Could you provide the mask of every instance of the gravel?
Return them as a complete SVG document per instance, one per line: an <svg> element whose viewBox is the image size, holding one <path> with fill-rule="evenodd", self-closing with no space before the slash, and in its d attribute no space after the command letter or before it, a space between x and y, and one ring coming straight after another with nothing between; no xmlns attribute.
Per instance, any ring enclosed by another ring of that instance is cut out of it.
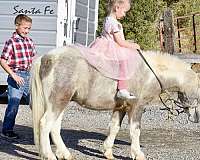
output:
<svg viewBox="0 0 200 160"><path fill-rule="evenodd" d="M177 117L173 117L173 120L167 118L168 114L164 111L159 110L159 106L153 106L147 108L145 113L143 114L142 121L141 138L140 140L142 149L146 156L147 160L200 160L200 134L199 130L200 124L195 124L187 121L187 116L183 114ZM106 137L108 130L109 121L112 113L111 111L95 111L82 108L75 103L71 103L66 109L63 119L61 134L65 143L71 152L76 158L78 160L100 160L104 159L102 152L102 147L103 141ZM0 137L0 159L17 160L35 160L39 159L37 150L33 143L32 122L31 111L29 107L25 105L21 105L19 111L16 121L15 131L20 134L21 138L17 141L10 141ZM124 120L113 149L115 158L121 160L131 160L130 155L130 150L129 127L127 117L127 115ZM2 126L2 121L6 106L7 105L0 105L0 129ZM52 145L53 151L56 148Z"/></svg>

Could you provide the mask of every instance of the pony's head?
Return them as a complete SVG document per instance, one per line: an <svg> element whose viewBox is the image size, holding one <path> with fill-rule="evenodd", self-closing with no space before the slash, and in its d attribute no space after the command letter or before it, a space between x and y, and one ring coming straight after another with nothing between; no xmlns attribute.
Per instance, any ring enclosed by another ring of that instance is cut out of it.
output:
<svg viewBox="0 0 200 160"><path fill-rule="evenodd" d="M188 113L188 118L191 122L198 123L199 123L200 119L200 74L197 74L198 78L198 83L197 92L197 96L198 98L194 100L193 101L186 111L187 115Z"/></svg>
<svg viewBox="0 0 200 160"><path fill-rule="evenodd" d="M189 121L190 121L194 123L199 123L200 119L200 103L199 98L197 99L192 99L194 100L189 103L190 104L185 104L185 108L184 109L185 113L187 113Z"/></svg>
<svg viewBox="0 0 200 160"><path fill-rule="evenodd" d="M189 99L184 103L183 104L184 111L188 116L188 120L194 123L199 123L200 119L200 101L199 97L200 99L199 95L198 97L187 98ZM199 90L200 92L200 89L198 89ZM200 93L199 91L198 93Z"/></svg>
<svg viewBox="0 0 200 160"><path fill-rule="evenodd" d="M176 106L180 108L177 109L188 114L188 119L191 121L196 123L200 121L200 77L195 71L191 69L191 65L176 57L168 54L162 54L150 52L146 53L148 54L144 53L146 59L154 70L160 79L163 85L163 88L168 90L170 88L177 87L179 90L179 96L176 102Z"/></svg>
<svg viewBox="0 0 200 160"><path fill-rule="evenodd" d="M188 108L188 112L186 112L188 115L189 122L190 121L194 123L199 123L200 115L200 105L197 106L199 107L196 107Z"/></svg>

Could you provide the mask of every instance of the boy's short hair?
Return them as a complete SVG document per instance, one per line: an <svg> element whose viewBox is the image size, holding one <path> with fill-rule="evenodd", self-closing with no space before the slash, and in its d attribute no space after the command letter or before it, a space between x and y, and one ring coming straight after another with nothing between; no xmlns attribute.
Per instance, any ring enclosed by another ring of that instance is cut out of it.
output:
<svg viewBox="0 0 200 160"><path fill-rule="evenodd" d="M32 23L32 19L28 16L24 14L20 14L18 15L17 15L14 22L15 22L15 25L19 25L23 22L21 21L24 21Z"/></svg>

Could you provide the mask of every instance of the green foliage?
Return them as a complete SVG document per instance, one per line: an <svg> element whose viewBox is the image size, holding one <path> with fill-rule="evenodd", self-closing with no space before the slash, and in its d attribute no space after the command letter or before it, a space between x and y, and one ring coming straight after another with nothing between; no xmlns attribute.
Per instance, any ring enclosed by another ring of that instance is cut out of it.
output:
<svg viewBox="0 0 200 160"><path fill-rule="evenodd" d="M99 36L101 32L102 31L104 18L106 17L106 12L105 7L106 9L106 4L107 0L99 0L99 4L98 17L98 25L97 36Z"/></svg>
<svg viewBox="0 0 200 160"><path fill-rule="evenodd" d="M169 7L174 10L173 11L175 16L181 16L186 15L192 12L195 12L200 11L200 0L134 0L132 3L131 8L127 15L122 21L123 26L126 39L130 39L133 40L141 46L141 48L146 49L159 49L159 42L158 25L159 19L163 12L167 7ZM99 6L99 20L98 29L97 33L100 34L102 30L103 25L103 21L106 15L106 11L105 9L107 0L98 0L100 1Z"/></svg>
<svg viewBox="0 0 200 160"><path fill-rule="evenodd" d="M200 12L200 0L181 0L177 3L174 3L172 7L171 7L174 11L175 16L182 16L197 12Z"/></svg>
<svg viewBox="0 0 200 160"><path fill-rule="evenodd" d="M180 1L178 0L163 0L165 3L166 1L167 7L169 7L175 3Z"/></svg>
<svg viewBox="0 0 200 160"><path fill-rule="evenodd" d="M155 23L159 16L161 11L163 9L161 4L157 3L157 0L135 0L132 4L132 6L129 12L123 22L124 29L124 33L125 33L127 39L132 39L134 40L144 49L156 48L157 40L157 30L156 25Z"/></svg>

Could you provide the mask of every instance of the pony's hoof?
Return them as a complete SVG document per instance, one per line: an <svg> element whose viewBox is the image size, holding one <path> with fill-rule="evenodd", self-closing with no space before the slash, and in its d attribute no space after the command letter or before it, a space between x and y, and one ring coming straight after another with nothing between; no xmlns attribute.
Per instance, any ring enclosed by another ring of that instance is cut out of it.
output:
<svg viewBox="0 0 200 160"><path fill-rule="evenodd" d="M109 149L105 151L104 156L109 160L113 160L114 158L112 152L112 151L113 150Z"/></svg>
<svg viewBox="0 0 200 160"><path fill-rule="evenodd" d="M43 160L57 160L56 156L54 155L52 155L47 157L43 156L40 158Z"/></svg>
<svg viewBox="0 0 200 160"><path fill-rule="evenodd" d="M66 159L69 160L75 160L75 157L71 155Z"/></svg>
<svg viewBox="0 0 200 160"><path fill-rule="evenodd" d="M145 156L143 155L145 154L140 154L142 155L139 155L134 159L139 160L146 160Z"/></svg>
<svg viewBox="0 0 200 160"><path fill-rule="evenodd" d="M65 154L60 152L56 152L56 156L58 160L64 160L62 159L67 160L75 160L75 158L68 152Z"/></svg>

